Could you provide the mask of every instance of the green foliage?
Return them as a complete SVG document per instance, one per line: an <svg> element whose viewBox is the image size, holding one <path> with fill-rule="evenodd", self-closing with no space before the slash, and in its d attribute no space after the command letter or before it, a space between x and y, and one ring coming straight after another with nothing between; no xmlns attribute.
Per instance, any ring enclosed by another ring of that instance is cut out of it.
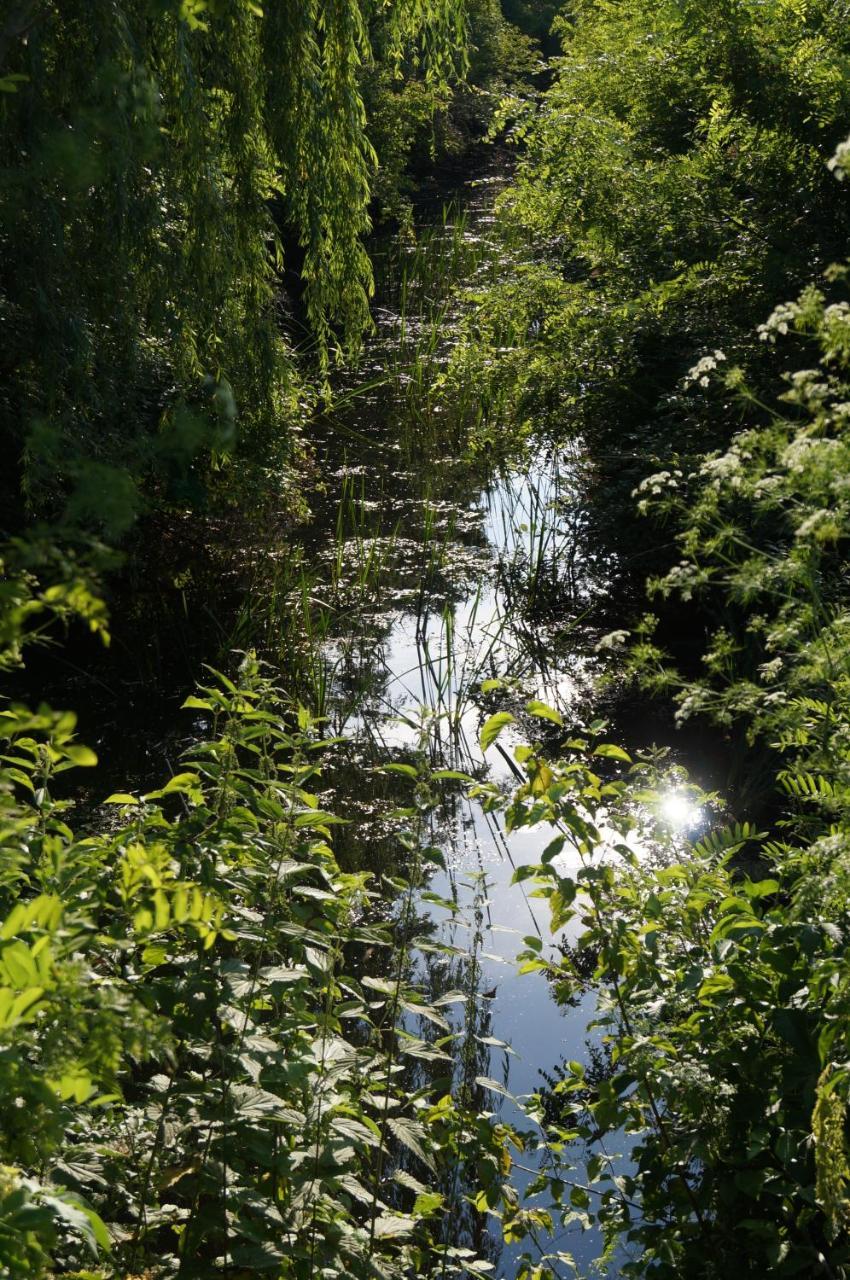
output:
<svg viewBox="0 0 850 1280"><path fill-rule="evenodd" d="M846 578L850 307L841 296L847 269L831 268L824 289L809 286L795 302L778 307L759 331L759 342L784 353L791 341L804 346L809 366L784 376L776 408L756 394L741 367L724 374L722 352L702 358L684 379L681 395L697 402L722 380L727 394L741 397L751 424L688 471L676 461L642 481L636 497L676 531L682 559L653 587L692 619L698 606L711 623L699 678L682 677L652 638L653 619L645 621L631 650L632 667L652 691L677 691L680 717L707 715L781 764L768 810L773 830L765 833L742 821L691 842L664 829L665 779L649 761L613 772L596 760L629 762L620 749L573 739L560 760L544 760L523 747L516 753L529 778L506 810L511 829L550 822L560 832L539 865L519 871L550 904L553 931L569 930L565 960L552 963L536 945L525 953L525 969L546 971L566 998L588 989L587 971L574 957L592 956L598 1017L611 1068L589 1084L582 1064L573 1063L553 1090L555 1152L579 1138L589 1145L588 1190L572 1193L563 1215L601 1228L611 1249L620 1239L636 1248L621 1275L722 1277L734 1269L745 1274L850 1276L850 1218L848 1214L850 1063L847 955L850 849L850 620ZM540 1177L555 1193L570 1177L557 1171ZM628 1142L628 1161L611 1161L612 1148Z"/></svg>
<svg viewBox="0 0 850 1280"><path fill-rule="evenodd" d="M826 163L850 116L847 69L850 52L846 6L833 0L714 3L583 0L567 10L558 24L564 52L556 62L554 84L536 101L507 100L501 117L522 149L515 181L501 201L501 225L508 240L519 247L519 262L504 282L481 292L454 366L457 386L473 381L482 389L480 433L486 439L528 424L557 436L585 436L595 447L595 467L623 501L648 458L673 438L681 452L696 453L727 438L736 418L728 400L718 397L698 415L679 385L686 371L706 354L720 348L732 362L756 351L754 377L772 377L771 353L753 343L751 330L776 298L796 289L844 251L850 224L846 194L830 179Z"/></svg>
<svg viewBox="0 0 850 1280"><path fill-rule="evenodd" d="M850 1086L846 949L848 870L844 824L810 843L773 847L754 828L694 845L664 833L663 778L647 763L605 777L592 765L587 743L576 741L562 760L547 760L519 751L528 779L506 811L510 830L551 822L561 834L548 857L517 875L537 877L536 893L550 903L553 933L567 928L578 952L596 958L591 984L598 997L595 1025L610 1053L610 1071L589 1085L579 1062L555 1085L548 1139L557 1161L536 1184L556 1196L562 1220L600 1228L611 1250L621 1240L632 1245L618 1275L722 1277L733 1267L746 1275L850 1274L845 1116ZM568 951L561 961L548 960L537 945L525 952L524 970L546 972L564 997L587 990L587 976ZM575 1187L568 1150L579 1139L588 1151L584 1189ZM751 873L740 869L744 845Z"/></svg>
<svg viewBox="0 0 850 1280"><path fill-rule="evenodd" d="M762 340L785 351L792 335L805 344L813 366L786 373L778 406L759 403L739 368L726 375L725 382L762 420L735 435L725 451L710 454L688 475L671 471L648 477L640 487L640 506L671 519L680 530L681 561L654 587L659 594L707 602L717 623L704 656L704 677L679 684L679 716L708 713L726 725L747 723L751 737L765 742L790 759L780 779L786 791L827 812L841 808L845 798L844 724L848 707L847 662L850 616L841 566L850 529L843 478L847 466L850 378L850 308L846 300L829 300L822 290L810 286L796 302L779 306L760 331ZM642 677L650 684L666 684L664 656L647 635L634 652ZM700 385L722 376L703 364L690 380L694 399L708 393ZM847 275L843 269L829 272L832 293Z"/></svg>
<svg viewBox="0 0 850 1280"><path fill-rule="evenodd" d="M0 246L4 262L0 295L6 389L0 404L0 436L6 458L23 455L23 496L27 505L115 537L125 532L145 500L181 504L198 499L203 473L234 454L237 424L254 465L278 471L291 450L291 424L305 402L281 319L284 240L303 283L303 312L324 360L339 341L354 343L367 322L372 272L363 246L375 159L364 110L362 73L374 60L370 28L378 25L381 66L423 77L438 94L465 68L466 16L462 0L411 0L389 7L350 3L260 6L243 0L131 3L20 4L0 30L5 92L0 95ZM9 466L6 502L19 502L17 468Z"/></svg>
<svg viewBox="0 0 850 1280"><path fill-rule="evenodd" d="M382 26L378 24L373 46L379 53L363 70L363 92L367 110L369 135L377 155L377 169L371 190L382 214L390 214L408 225L412 214L410 199L423 172L432 172L457 159L485 136L503 92L527 89L540 64L538 44L504 16L499 0L466 0L466 38L467 60L463 79L449 92L449 84L421 74L408 64L403 75L380 54ZM412 235L412 226L406 225L405 230Z"/></svg>
<svg viewBox="0 0 850 1280"><path fill-rule="evenodd" d="M72 830L73 804L61 795L65 771L96 764L95 754L76 741L74 715L10 705L0 715L0 1274L15 1280L79 1274L97 1258L101 1275L382 1276L484 1274L488 1261L454 1244L452 1214L458 1211L457 1173L471 1149L490 1211L515 1215L515 1197L502 1185L511 1168L508 1131L478 1109L474 1092L452 1087L454 1030L408 981L416 896L427 877L424 816L431 801L425 757L413 768L414 803L397 818L408 871L391 882L399 907L387 912L382 889L366 872L341 872L330 844L336 819L319 806L319 740L309 712L286 705L249 654L234 681L219 673L185 703L199 724L195 742L178 772L144 796L122 791L107 797L101 818L84 833ZM27 611L12 616L7 629L19 649ZM385 977L366 969L364 954L386 955ZM415 1018L437 1030L426 1039L414 1034ZM45 607L34 578L25 583L39 608ZM428 1078L411 1070L419 1062L430 1064Z"/></svg>

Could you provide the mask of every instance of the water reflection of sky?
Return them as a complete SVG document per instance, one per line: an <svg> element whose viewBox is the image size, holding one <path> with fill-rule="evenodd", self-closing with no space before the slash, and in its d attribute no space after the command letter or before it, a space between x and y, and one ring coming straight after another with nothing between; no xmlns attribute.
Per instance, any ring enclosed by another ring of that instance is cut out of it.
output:
<svg viewBox="0 0 850 1280"><path fill-rule="evenodd" d="M523 699L536 697L558 708L568 723L588 689L592 662L575 651L560 657L549 647L542 661L520 613L512 612L503 587L536 571L557 572L558 561L566 554L558 510L570 477L553 459L542 459L535 469L495 484L483 495L477 517L487 538L487 556L478 556L478 575L466 580L452 605L419 597L417 610L411 610L409 587L385 621L382 638L364 647L360 660L382 672L380 680L361 683L373 692L358 703L342 697L343 716L334 728L370 740L386 759L408 757L420 741L422 707L432 710L430 744L434 766L485 775L508 788L516 781L509 760L511 744L523 737L520 727L482 754L477 738L488 709L476 693L484 679L508 675L521 689ZM553 954L546 904L530 896L530 883L511 883L516 865L538 862L553 833L548 828L515 832L507 838L497 815L486 812L476 800L462 797L441 818L439 836L447 868L434 873L429 891L458 904L456 917L427 899L420 903L421 914L433 922L435 937L465 949L471 944L476 910L480 912L479 992L487 1004L489 1035L512 1046L513 1055L492 1047L486 1074L504 1083L516 1098L539 1090L566 1059L586 1059L587 1024L593 1014L594 1000L586 993L571 1007L556 1004L549 981L540 973L520 975L516 961L526 935L538 935ZM600 1256L600 1239L575 1227L551 1244L571 1252L583 1272ZM521 1130L535 1127L510 1098L493 1095L490 1105ZM522 1246L508 1246L498 1255L497 1276L512 1277ZM439 996L440 961L428 956L427 973L435 996ZM444 559L450 573L453 556L450 547Z"/></svg>

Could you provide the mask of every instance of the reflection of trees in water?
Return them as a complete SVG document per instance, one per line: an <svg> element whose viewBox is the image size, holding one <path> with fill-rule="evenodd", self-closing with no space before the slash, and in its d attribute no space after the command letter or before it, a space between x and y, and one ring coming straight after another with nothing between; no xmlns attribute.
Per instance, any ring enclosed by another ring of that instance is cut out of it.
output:
<svg viewBox="0 0 850 1280"><path fill-rule="evenodd" d="M599 956L598 948L577 946L562 941L556 945L563 958L560 967L565 976L559 977L547 972L546 976L551 986L555 1003L562 1008L578 1008L584 996L591 987Z"/></svg>
<svg viewBox="0 0 850 1280"><path fill-rule="evenodd" d="M429 1002L438 1003L455 993L459 998L456 1003L440 1006L454 1033L451 1064L417 1064L417 1088L427 1083L439 1093L451 1092L467 1112L476 1114L493 1108L491 1094L476 1080L492 1075L490 1046L483 1041L492 1034L491 999L480 993L481 977L480 951L483 940L484 912L484 884L482 879L476 887L471 913L472 936L465 954L422 948L419 953L418 978ZM455 1168L444 1173L440 1188L448 1207L444 1244L474 1249L479 1255L496 1261L501 1251L501 1239L489 1232L486 1218L472 1207L468 1199L480 1186L480 1172L476 1166L475 1144L470 1134L469 1157L461 1155ZM443 1033L424 1022L420 1034L437 1041ZM439 932L452 934L443 927Z"/></svg>
<svg viewBox="0 0 850 1280"><path fill-rule="evenodd" d="M554 1093L555 1086L565 1080L575 1080L566 1058L550 1072L541 1069L540 1073L545 1085L540 1091L543 1105L544 1122L569 1129L579 1124L594 1124L589 1108L598 1099L598 1085L611 1079L615 1071L609 1046L596 1044L586 1040L584 1055L584 1087L566 1093Z"/></svg>

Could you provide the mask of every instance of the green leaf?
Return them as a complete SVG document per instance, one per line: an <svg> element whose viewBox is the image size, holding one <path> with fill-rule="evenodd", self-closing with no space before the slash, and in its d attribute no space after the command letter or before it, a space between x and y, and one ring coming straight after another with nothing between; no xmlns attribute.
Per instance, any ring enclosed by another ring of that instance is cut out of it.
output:
<svg viewBox="0 0 850 1280"><path fill-rule="evenodd" d="M421 1124L411 1119L403 1117L388 1117L387 1126L397 1141L414 1154L424 1164L436 1174L436 1167L432 1156L423 1144L426 1139L426 1131Z"/></svg>
<svg viewBox="0 0 850 1280"><path fill-rule="evenodd" d="M613 744L601 744L593 749L592 754L593 756L620 760L626 763L632 764L631 758L626 751L620 747Z"/></svg>
<svg viewBox="0 0 850 1280"><path fill-rule="evenodd" d="M510 712L502 711L490 716L482 728L479 739L482 751L486 751L498 737L501 732L507 725L516 723L515 718Z"/></svg>
<svg viewBox="0 0 850 1280"><path fill-rule="evenodd" d="M95 752L86 746L78 745L70 745L61 748L63 755L75 765L81 767L92 767L96 766L98 762L98 758Z"/></svg>
<svg viewBox="0 0 850 1280"><path fill-rule="evenodd" d="M563 717L556 709L538 700L531 700L526 705L526 712L534 716L546 720L563 727Z"/></svg>
<svg viewBox="0 0 850 1280"><path fill-rule="evenodd" d="M408 1172L404 1170L395 1170L392 1176L394 1181L412 1191L417 1195L429 1194L429 1188Z"/></svg>
<svg viewBox="0 0 850 1280"><path fill-rule="evenodd" d="M501 1083L491 1078L484 1076L475 1076L475 1083L481 1087L507 1098L512 1098L513 1096Z"/></svg>
<svg viewBox="0 0 850 1280"><path fill-rule="evenodd" d="M772 896L778 893L780 889L779 881L775 879L765 879L757 882L746 880L741 884L741 889L746 896L751 899L756 899L767 896Z"/></svg>
<svg viewBox="0 0 850 1280"><path fill-rule="evenodd" d="M413 1214L417 1217L428 1217L432 1216L442 1207L444 1200L443 1195L438 1192L434 1192L428 1191L417 1196L413 1207Z"/></svg>
<svg viewBox="0 0 850 1280"><path fill-rule="evenodd" d="M85 1203L80 1197L69 1194L49 1194L42 1197L45 1204L79 1236L84 1240L93 1254L97 1257L99 1249L107 1252L111 1251L111 1240L105 1224L98 1214Z"/></svg>
<svg viewBox="0 0 850 1280"><path fill-rule="evenodd" d="M393 773L398 774L412 778L413 780L417 780L419 776L415 767L411 765L403 763L390 763L382 766L376 771L382 773Z"/></svg>
<svg viewBox="0 0 850 1280"><path fill-rule="evenodd" d="M399 1215L383 1214L375 1220L375 1236L379 1239L404 1237L410 1234L416 1224L413 1219L403 1217Z"/></svg>

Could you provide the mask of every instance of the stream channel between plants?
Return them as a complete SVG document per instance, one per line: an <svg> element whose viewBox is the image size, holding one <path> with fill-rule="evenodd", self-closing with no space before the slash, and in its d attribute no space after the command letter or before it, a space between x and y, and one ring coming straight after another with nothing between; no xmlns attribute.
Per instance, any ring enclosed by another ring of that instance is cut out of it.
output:
<svg viewBox="0 0 850 1280"><path fill-rule="evenodd" d="M468 403L458 406L437 388L450 351L452 327L474 288L506 270L505 249L495 237L493 206L501 179L487 176L468 182L451 207L427 210L410 243L399 237L376 246L377 324L356 374L339 388L316 449L321 484L309 500L314 517L279 586L293 634L280 638L281 653L299 654L289 685L325 719L325 733L345 739L333 752L322 803L348 822L336 842L344 865L389 873L400 864L391 811L409 802L413 783L405 773L424 752L433 770L454 770L512 788L516 782L509 734L481 752L480 726L493 711L507 707L518 714L515 739L558 741L565 732L518 711L531 698L558 709L568 727L592 714L598 659L582 618L607 587L606 564L581 549L581 451L536 449L520 466L496 469L451 447L453 416L469 415L474 389L455 390ZM594 1002L590 994L560 1005L542 973L519 974L515 958L528 935L542 940L544 953L552 948L547 907L512 878L517 865L537 862L553 833L546 828L506 836L499 818L469 796L462 781L444 781L431 819L430 842L445 858L417 900L418 933L429 941L414 952L414 972L427 998L438 999L453 989L475 994L462 1005L442 1009L473 1051L472 1075L495 1081L495 1089L478 1086L482 1104L525 1131L534 1127L513 1099L551 1086L568 1059L588 1060ZM590 1275L601 1251L600 1237L575 1225L557 1233L546 1247L571 1253L581 1275ZM496 1223L488 1240L473 1239L472 1214L454 1243L484 1245L503 1280L515 1277L520 1247L501 1242ZM430 1034L424 1021L410 1029L423 1038Z"/></svg>
<svg viewBox="0 0 850 1280"><path fill-rule="evenodd" d="M554 751L569 730L593 720L600 710L598 637L623 615L615 565L587 527L588 489L581 446L523 445L511 466L468 448L468 426L476 411L476 388L443 380L459 321L487 282L517 277L511 251L496 233L494 203L508 167L498 153L490 170L460 181L447 206L443 192L418 202L414 232L384 237L371 245L376 277L375 330L356 369L339 378L328 410L309 426L315 464L305 495L311 518L285 545L258 555L254 589L242 578L244 605L235 631L220 622L208 578L200 579L187 618L205 614L215 621L222 649L254 644L277 671L283 689L321 718L326 738L323 806L346 821L334 829L336 854L343 867L391 877L404 870L396 810L412 802L411 766L425 759L431 771L453 770L511 791L518 782L511 749L518 741L537 741ZM570 1059L594 1065L593 993L560 1003L542 973L519 974L516 957L531 936L555 954L546 903L529 895L531 882L513 883L516 866L538 862L553 833L544 828L506 835L499 817L470 796L462 779L437 782L425 840L443 855L417 900L412 972L427 1000L464 993L440 1009L458 1035L454 1079L475 1083L477 1105L527 1133L535 1126L514 1099L552 1088ZM149 652L129 635L118 643L135 678L119 685L119 668L102 680L98 663L34 667L31 677L83 707L81 731L107 763L98 770L97 797L117 787L154 785L195 737L178 708L210 638L187 631L169 644L154 635ZM523 1246L503 1243L493 1218L483 1236L478 1215L459 1211L453 1217L454 1242L490 1256L495 1280L514 1280ZM574 1223L541 1244L572 1255L580 1277L593 1276L603 1241ZM644 702L617 714L613 738L628 749L654 741L657 722ZM493 711L514 712L518 723L483 753L479 744L480 727ZM565 729L522 713L531 698L558 709ZM83 786L75 797L86 813L98 802L93 789ZM408 1030L433 1042L437 1029L418 1018ZM534 1156L525 1153L517 1178L529 1184ZM695 816L686 809L670 815L673 826L689 826ZM567 1153L582 1183L582 1151ZM471 1185L453 1188L453 1206L472 1190ZM425 1060L417 1068L423 1081L432 1065Z"/></svg>

